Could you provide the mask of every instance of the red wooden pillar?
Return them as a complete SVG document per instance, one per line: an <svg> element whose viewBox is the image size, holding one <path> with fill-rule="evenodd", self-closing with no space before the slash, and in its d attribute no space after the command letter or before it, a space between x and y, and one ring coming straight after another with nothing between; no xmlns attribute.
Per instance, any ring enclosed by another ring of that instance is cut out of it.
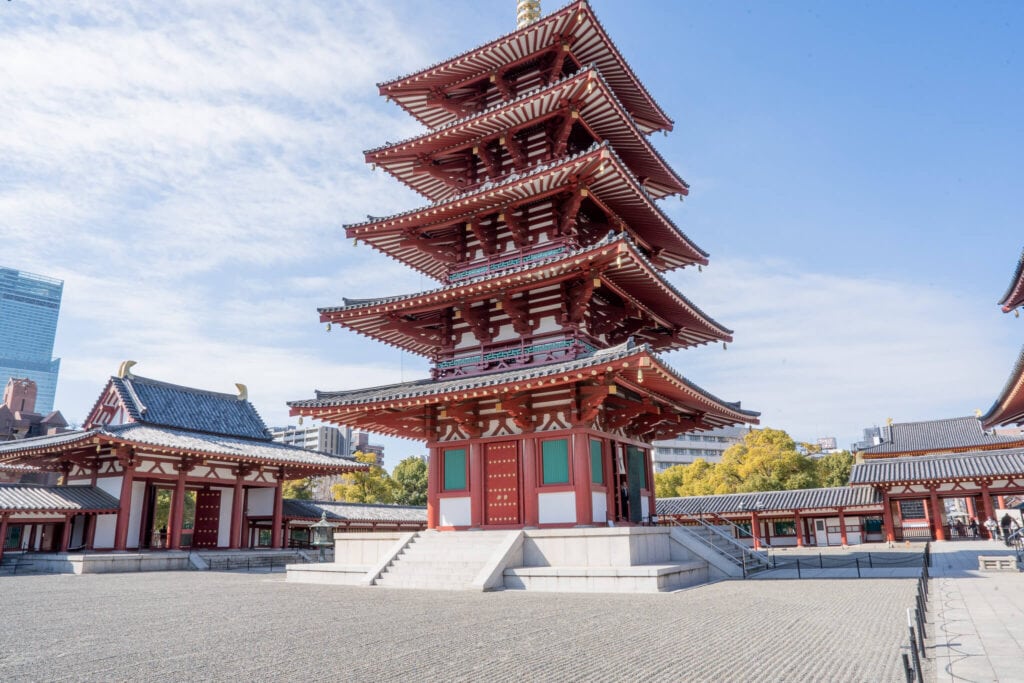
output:
<svg viewBox="0 0 1024 683"><path fill-rule="evenodd" d="M122 460L122 481L119 500L119 510L117 516L115 531L114 550L121 551L126 550L128 529L131 511L132 487L134 479L134 463L129 460Z"/></svg>
<svg viewBox="0 0 1024 683"><path fill-rule="evenodd" d="M992 503L991 495L989 491L988 482L982 481L981 487L983 512L985 519L980 521L980 526L983 526L984 521L986 521L990 518L994 519L995 515Z"/></svg>
<svg viewBox="0 0 1024 683"><path fill-rule="evenodd" d="M242 526L243 504L244 493L241 473L236 473L236 479L233 490L229 544L229 549L239 549L242 543L241 535L242 533Z"/></svg>
<svg viewBox="0 0 1024 683"><path fill-rule="evenodd" d="M2 561L7 536L8 526L8 516L5 512L0 515L0 561Z"/></svg>
<svg viewBox="0 0 1024 683"><path fill-rule="evenodd" d="M967 509L968 519L976 519L976 515L974 501L974 496L970 496L965 499Z"/></svg>
<svg viewBox="0 0 1024 683"><path fill-rule="evenodd" d="M1005 502L1005 498L1002 494L997 496L998 508L1001 509L1006 509L1007 507Z"/></svg>
<svg viewBox="0 0 1024 683"><path fill-rule="evenodd" d="M794 516L795 524L794 524L796 536L796 543L797 547L804 547L804 540L803 519L800 514L799 510L794 510Z"/></svg>
<svg viewBox="0 0 1024 683"><path fill-rule="evenodd" d="M60 552L65 553L68 551L74 516L72 515L67 515L65 521L61 539Z"/></svg>
<svg viewBox="0 0 1024 683"><path fill-rule="evenodd" d="M592 486L592 478L589 448L589 439L586 433L573 432L571 436L573 468L572 467L576 509L576 526L593 526L593 509L591 492Z"/></svg>
<svg viewBox="0 0 1024 683"><path fill-rule="evenodd" d="M754 549L760 549L760 531L759 527L760 521L756 512L751 512L751 532L753 540L753 545Z"/></svg>
<svg viewBox="0 0 1024 683"><path fill-rule="evenodd" d="M838 508L838 514L840 529L841 545L844 546L848 545L847 538L846 523L845 516L844 512L842 508Z"/></svg>
<svg viewBox="0 0 1024 683"><path fill-rule="evenodd" d="M469 465L468 483L470 498L470 528L479 528L483 525L484 493L483 446L479 441L471 440L468 447Z"/></svg>
<svg viewBox="0 0 1024 683"><path fill-rule="evenodd" d="M438 446L429 448L428 469L428 489L427 512L427 529L437 529L439 513L439 503L440 481L441 472L440 470L441 450Z"/></svg>
<svg viewBox="0 0 1024 683"><path fill-rule="evenodd" d="M887 543L891 543L895 541L894 530L894 521L892 511L892 503L889 497L888 490L883 491L883 524Z"/></svg>
<svg viewBox="0 0 1024 683"><path fill-rule="evenodd" d="M524 513L524 527L537 527L539 523L537 450L537 438L528 434L522 441Z"/></svg>
<svg viewBox="0 0 1024 683"><path fill-rule="evenodd" d="M935 537L937 541L945 541L945 534L943 526L943 516L936 488L932 487L929 491L930 500L932 511L932 517L934 521Z"/></svg>
<svg viewBox="0 0 1024 683"><path fill-rule="evenodd" d="M278 479L274 492L274 496L272 524L271 547L277 549L282 548L282 537L283 499L283 471Z"/></svg>
<svg viewBox="0 0 1024 683"><path fill-rule="evenodd" d="M185 480L187 472L186 468L178 464L178 476L172 496L170 516L170 526L168 542L168 549L175 550L181 550L181 528L183 523L184 503L184 497L186 489L186 484Z"/></svg>

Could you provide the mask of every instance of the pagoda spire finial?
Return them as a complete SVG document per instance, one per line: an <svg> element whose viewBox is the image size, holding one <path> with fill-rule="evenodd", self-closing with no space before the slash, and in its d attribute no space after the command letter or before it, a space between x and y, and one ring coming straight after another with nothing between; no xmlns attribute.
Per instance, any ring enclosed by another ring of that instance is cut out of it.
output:
<svg viewBox="0 0 1024 683"><path fill-rule="evenodd" d="M540 0L517 0L517 29L523 28L537 21L541 15Z"/></svg>

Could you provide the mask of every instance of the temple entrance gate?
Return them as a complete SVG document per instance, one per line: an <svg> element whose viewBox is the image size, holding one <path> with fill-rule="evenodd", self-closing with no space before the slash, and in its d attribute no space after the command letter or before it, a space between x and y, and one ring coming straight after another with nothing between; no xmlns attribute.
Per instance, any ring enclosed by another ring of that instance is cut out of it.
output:
<svg viewBox="0 0 1024 683"><path fill-rule="evenodd" d="M517 441L503 441L485 445L484 470L486 491L484 525L513 525L521 523L520 484L518 446Z"/></svg>
<svg viewBox="0 0 1024 683"><path fill-rule="evenodd" d="M195 517L192 541L192 546L198 548L216 548L218 544L218 538L221 503L221 491L216 489L204 489L197 492L195 507Z"/></svg>

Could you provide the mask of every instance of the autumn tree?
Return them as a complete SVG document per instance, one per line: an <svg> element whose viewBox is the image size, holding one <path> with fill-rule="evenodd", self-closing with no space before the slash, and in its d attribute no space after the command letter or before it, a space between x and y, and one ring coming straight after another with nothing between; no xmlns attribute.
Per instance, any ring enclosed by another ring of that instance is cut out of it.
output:
<svg viewBox="0 0 1024 683"><path fill-rule="evenodd" d="M847 451L840 451L820 457L816 462L817 478L821 487L833 487L846 486L849 482L850 476L855 459L853 454Z"/></svg>
<svg viewBox="0 0 1024 683"><path fill-rule="evenodd" d="M413 455L399 462L391 475L396 485L394 502L399 504L420 506L427 505L428 473L426 461Z"/></svg>
<svg viewBox="0 0 1024 683"><path fill-rule="evenodd" d="M309 500L313 498L313 491L314 483L311 477L285 481L282 487L282 494L283 498Z"/></svg>
<svg viewBox="0 0 1024 683"><path fill-rule="evenodd" d="M330 488L335 501L366 503L393 503L397 487L394 481L382 467L377 464L377 454L358 451L353 456L356 461L370 465L368 469L342 475L340 483L335 484Z"/></svg>

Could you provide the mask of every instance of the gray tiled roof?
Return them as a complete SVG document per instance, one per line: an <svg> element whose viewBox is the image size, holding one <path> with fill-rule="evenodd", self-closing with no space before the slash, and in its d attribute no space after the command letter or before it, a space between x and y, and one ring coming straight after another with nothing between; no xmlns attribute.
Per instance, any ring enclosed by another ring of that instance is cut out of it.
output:
<svg viewBox="0 0 1024 683"><path fill-rule="evenodd" d="M283 514L284 518L320 519L322 512L327 512L327 520L346 521L384 521L419 522L426 524L426 507L379 504L349 503L344 502L289 499L283 499Z"/></svg>
<svg viewBox="0 0 1024 683"><path fill-rule="evenodd" d="M224 456L237 461L311 465L321 467L342 466L349 469L361 469L367 467L347 457L333 456L277 442L250 439L174 429L142 423L129 423L119 425L0 443L0 455L36 450L40 451L78 442L88 442L99 435L132 443L189 452Z"/></svg>
<svg viewBox="0 0 1024 683"><path fill-rule="evenodd" d="M0 484L0 511L79 511L83 512L116 511L119 506L118 500L99 488L90 486L42 486L19 484Z"/></svg>
<svg viewBox="0 0 1024 683"><path fill-rule="evenodd" d="M241 400L234 394L219 393L171 384L133 375L122 378L112 376L111 380L131 416L135 421L175 428L241 437L270 440L269 431L253 405L247 400Z"/></svg>
<svg viewBox="0 0 1024 683"><path fill-rule="evenodd" d="M893 424L882 428L884 443L864 449L863 453L870 455L926 451L938 451L985 446L995 446L1019 442L1020 438L998 436L985 433L980 420L972 416L947 419Z"/></svg>
<svg viewBox="0 0 1024 683"><path fill-rule="evenodd" d="M656 501L657 514L666 515L710 513L721 514L761 511L770 512L801 510L828 509L878 505L882 503L882 495L872 487L847 487L840 487L743 493L703 496L660 498Z"/></svg>
<svg viewBox="0 0 1024 683"><path fill-rule="evenodd" d="M870 484L890 482L920 482L946 480L965 480L982 477L1024 476L1024 449L1007 449L994 451L934 455L866 461L854 465L851 474L851 484Z"/></svg>

